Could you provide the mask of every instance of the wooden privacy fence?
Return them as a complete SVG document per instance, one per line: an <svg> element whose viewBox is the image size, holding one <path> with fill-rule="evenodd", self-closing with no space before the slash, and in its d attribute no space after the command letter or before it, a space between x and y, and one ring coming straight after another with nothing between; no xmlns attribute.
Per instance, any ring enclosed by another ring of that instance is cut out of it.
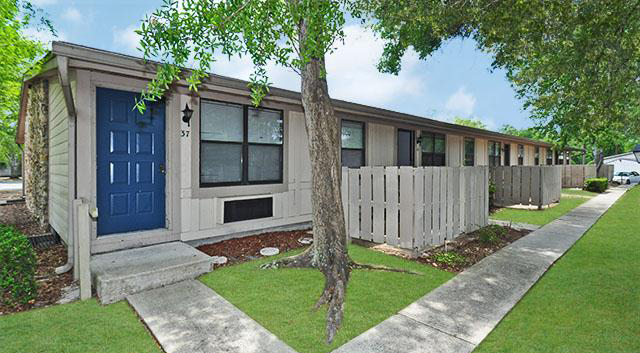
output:
<svg viewBox="0 0 640 353"><path fill-rule="evenodd" d="M495 206L507 206L519 204L528 205L532 205L540 207L546 205L559 201L562 189L562 167L558 166L501 166L490 168L490 179L494 184L496 188L493 201Z"/></svg>
<svg viewBox="0 0 640 353"><path fill-rule="evenodd" d="M364 167L356 169L342 168L342 197L347 231L350 237L410 249L418 249L443 244L445 240L451 240L461 233L475 230L488 224L488 167Z"/></svg>
<svg viewBox="0 0 640 353"><path fill-rule="evenodd" d="M612 181L614 168L613 165L602 165L599 172L596 175L596 165L562 165L562 186L566 188L583 188L586 178L605 177Z"/></svg>

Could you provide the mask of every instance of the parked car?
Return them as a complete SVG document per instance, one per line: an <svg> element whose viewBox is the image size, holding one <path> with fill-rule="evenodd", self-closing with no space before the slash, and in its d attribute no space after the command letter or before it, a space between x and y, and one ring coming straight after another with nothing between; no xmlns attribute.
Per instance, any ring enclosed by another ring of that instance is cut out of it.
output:
<svg viewBox="0 0 640 353"><path fill-rule="evenodd" d="M632 171L630 172L619 172L614 175L613 181L619 182L621 184L625 184L640 183L640 175L638 172Z"/></svg>

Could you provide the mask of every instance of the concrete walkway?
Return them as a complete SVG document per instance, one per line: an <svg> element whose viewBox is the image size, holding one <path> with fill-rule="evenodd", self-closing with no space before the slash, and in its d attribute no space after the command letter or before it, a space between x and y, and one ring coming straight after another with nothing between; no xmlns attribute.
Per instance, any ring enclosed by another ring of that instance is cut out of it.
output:
<svg viewBox="0 0 640 353"><path fill-rule="evenodd" d="M341 353L387 352L458 353L472 352L558 258L562 256L600 217L628 188L618 187L593 198L565 215L515 242L481 261L388 319L357 337L334 351Z"/></svg>
<svg viewBox="0 0 640 353"><path fill-rule="evenodd" d="M524 230L533 231L537 230L543 226L531 224L515 222L500 220L489 219L489 224L494 225L498 225L503 226L510 227L517 230Z"/></svg>
<svg viewBox="0 0 640 353"><path fill-rule="evenodd" d="M241 353L295 353L295 351L230 303L199 281L191 280L129 296L128 300L167 353L209 353L218 352Z"/></svg>

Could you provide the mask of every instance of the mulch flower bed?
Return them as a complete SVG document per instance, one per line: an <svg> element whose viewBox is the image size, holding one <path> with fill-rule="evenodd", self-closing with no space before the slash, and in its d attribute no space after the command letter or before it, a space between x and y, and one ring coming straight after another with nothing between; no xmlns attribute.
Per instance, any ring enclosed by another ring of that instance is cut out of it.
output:
<svg viewBox="0 0 640 353"><path fill-rule="evenodd" d="M0 223L13 226L22 233L28 236L42 235L49 232L45 226L41 226L31 214L23 201L18 203L0 205Z"/></svg>
<svg viewBox="0 0 640 353"><path fill-rule="evenodd" d="M21 305L14 307L7 306L0 303L0 315L4 315L8 314L51 305L55 304L61 297L63 288L70 286L73 282L73 273L72 271L59 275L55 273L55 268L64 265L67 260L67 250L65 245L56 245L45 249L35 249L37 260L36 280L38 287L38 294L36 299L25 305Z"/></svg>
<svg viewBox="0 0 640 353"><path fill-rule="evenodd" d="M499 238L494 242L489 243L481 241L479 237L480 230L460 236L453 241L447 243L446 249L442 246L423 252L416 260L440 269L457 273L462 271L513 242L530 233L528 230L518 230L508 227L500 227L506 230L506 235ZM454 255L448 257L455 260L444 262L438 260L445 256L439 255L445 252L452 252ZM492 226L496 228L501 226Z"/></svg>
<svg viewBox="0 0 640 353"><path fill-rule="evenodd" d="M200 246L197 249L211 256L223 256L227 257L228 261L225 265L237 264L243 262L252 260L263 257L260 253L261 249L267 247L274 247L279 249L281 254L290 250L306 247L297 240L307 237L312 237L312 235L308 234L308 230L299 230L297 231L283 231L266 233L245 237L231 239L216 243Z"/></svg>

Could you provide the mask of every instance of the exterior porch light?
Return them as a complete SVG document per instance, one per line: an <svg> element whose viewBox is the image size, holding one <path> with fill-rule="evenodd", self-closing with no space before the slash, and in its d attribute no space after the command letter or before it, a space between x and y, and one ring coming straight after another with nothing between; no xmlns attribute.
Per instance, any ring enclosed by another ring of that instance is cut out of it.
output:
<svg viewBox="0 0 640 353"><path fill-rule="evenodd" d="M637 162L640 163L640 144L637 144L633 150L633 153L635 156Z"/></svg>
<svg viewBox="0 0 640 353"><path fill-rule="evenodd" d="M188 126L190 126L190 121L192 117L193 113L193 110L189 108L188 103L187 104L186 102L185 107L182 111L183 115L182 120L183 122L187 123Z"/></svg>

